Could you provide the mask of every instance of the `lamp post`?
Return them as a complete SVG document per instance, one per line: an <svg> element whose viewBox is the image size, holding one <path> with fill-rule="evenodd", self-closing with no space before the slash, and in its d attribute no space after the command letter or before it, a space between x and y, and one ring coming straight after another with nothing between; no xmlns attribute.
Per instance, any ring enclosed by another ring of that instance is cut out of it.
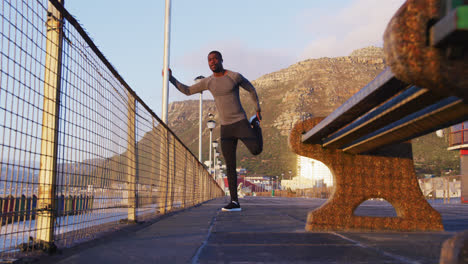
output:
<svg viewBox="0 0 468 264"><path fill-rule="evenodd" d="M218 157L220 153L214 148L213 166L213 171L214 169L213 173L215 178L216 178L216 171L217 161L216 163L217 157Z"/></svg>
<svg viewBox="0 0 468 264"><path fill-rule="evenodd" d="M216 164L215 159L216 161L216 155L217 151L218 143L215 139L213 142L212 140L212 145L214 153L213 160L212 164L213 164L214 167Z"/></svg>
<svg viewBox="0 0 468 264"><path fill-rule="evenodd" d="M213 119L214 115L210 113L209 112L208 118L209 116L209 120L207 122L207 126L210 130L210 141L208 142L212 142L212 130L216 127L216 123ZM210 145L211 145L210 143L209 148L209 171L211 174L212 156L212 149Z"/></svg>
<svg viewBox="0 0 468 264"><path fill-rule="evenodd" d="M200 92L199 105L199 161L202 162L202 134L203 110L203 92ZM199 75L201 76L197 76L194 80L196 84L206 77Z"/></svg>
<svg viewBox="0 0 468 264"><path fill-rule="evenodd" d="M171 0L165 0L165 14L164 37L164 46L163 69L163 80L162 103L162 112L161 117L163 122L167 124L168 122L168 111L169 89L169 78L168 73L169 65L170 49L169 51L170 45L170 33L171 11Z"/></svg>
<svg viewBox="0 0 468 264"><path fill-rule="evenodd" d="M221 168L222 170L221 165L221 161L222 160L218 159L216 164L217 168L216 166L217 170L217 174L221 176Z"/></svg>

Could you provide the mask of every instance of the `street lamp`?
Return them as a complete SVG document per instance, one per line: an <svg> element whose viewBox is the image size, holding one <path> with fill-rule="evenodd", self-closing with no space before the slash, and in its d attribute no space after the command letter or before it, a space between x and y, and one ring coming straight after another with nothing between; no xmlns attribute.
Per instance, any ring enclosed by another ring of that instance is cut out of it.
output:
<svg viewBox="0 0 468 264"><path fill-rule="evenodd" d="M214 165L214 179L217 180L218 176L217 178L217 174L219 174L219 169L220 171L219 165L215 164L217 165Z"/></svg>
<svg viewBox="0 0 468 264"><path fill-rule="evenodd" d="M203 116L202 118L203 112L203 92L200 92L199 107L199 161L202 162L202 126ZM206 77L199 75L201 76L197 76L194 80L196 84Z"/></svg>
<svg viewBox="0 0 468 264"><path fill-rule="evenodd" d="M210 130L210 141L208 142L212 142L212 131L216 126L216 122L213 120L214 116L213 114L209 113L208 118L209 116L209 120L207 122L207 126ZM209 172L211 173L212 155L212 150L210 145L209 148L209 164L210 162L209 168Z"/></svg>
<svg viewBox="0 0 468 264"><path fill-rule="evenodd" d="M217 171L218 175L220 175L221 178L222 176L222 169L223 169L221 164L222 164L221 160L219 158L217 161L216 167L217 165Z"/></svg>
<svg viewBox="0 0 468 264"><path fill-rule="evenodd" d="M214 155L213 162L214 174L216 178L216 173L217 157L218 157L220 153L214 148Z"/></svg>

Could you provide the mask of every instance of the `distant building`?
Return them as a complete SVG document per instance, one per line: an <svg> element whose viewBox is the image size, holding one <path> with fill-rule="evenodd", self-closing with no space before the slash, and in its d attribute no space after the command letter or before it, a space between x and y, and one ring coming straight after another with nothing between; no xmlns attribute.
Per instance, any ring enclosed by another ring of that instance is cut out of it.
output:
<svg viewBox="0 0 468 264"><path fill-rule="evenodd" d="M247 173L247 169L239 167L240 168L236 168L236 170L239 176L240 175L245 175Z"/></svg>
<svg viewBox="0 0 468 264"><path fill-rule="evenodd" d="M238 184L238 189L240 185L244 193L259 192L263 192L267 190L265 187L259 184L256 184L248 180L247 181L247 177L240 177L237 182ZM225 177L224 179L223 177L224 190L227 196L228 194L229 196L229 186L227 177Z"/></svg>
<svg viewBox="0 0 468 264"><path fill-rule="evenodd" d="M303 189L310 188L314 187L315 183L314 180L305 178L303 177L297 176L290 180L282 180L281 183L282 189L290 189L294 191L294 190L299 189Z"/></svg>
<svg viewBox="0 0 468 264"><path fill-rule="evenodd" d="M327 187L333 186L333 176L331 172L327 166L321 162L316 160L301 156L298 156L297 163L298 169L297 167L298 175L290 180L282 180L281 184L284 190L289 188L292 190L309 188L316 187Z"/></svg>
<svg viewBox="0 0 468 264"><path fill-rule="evenodd" d="M461 191L461 203L468 203L468 122L464 122L459 124L455 125L450 128L449 142L449 146L448 150L460 150L460 169Z"/></svg>
<svg viewBox="0 0 468 264"><path fill-rule="evenodd" d="M298 168L299 176L304 178L313 180L314 186L321 187L325 184L327 186L333 186L333 176L331 172L327 166L323 163L319 161L309 158L301 156L298 156Z"/></svg>
<svg viewBox="0 0 468 264"><path fill-rule="evenodd" d="M419 185L423 194L427 198L456 198L461 197L461 187L460 176L447 176L443 177L430 177L418 179Z"/></svg>

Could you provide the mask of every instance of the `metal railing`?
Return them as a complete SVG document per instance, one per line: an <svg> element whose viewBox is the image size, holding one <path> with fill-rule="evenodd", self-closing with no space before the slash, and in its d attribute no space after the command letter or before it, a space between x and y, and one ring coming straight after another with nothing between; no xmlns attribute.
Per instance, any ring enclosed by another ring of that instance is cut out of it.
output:
<svg viewBox="0 0 468 264"><path fill-rule="evenodd" d="M271 191L261 192L256 192L255 195L257 196L270 197L268 196L279 197L292 197L313 198L317 198L326 199L330 198L334 188L332 187L322 186L324 187L316 187L300 189L290 190L283 190L275 189Z"/></svg>
<svg viewBox="0 0 468 264"><path fill-rule="evenodd" d="M419 185L423 194L427 199L433 203L460 203L462 195L461 194L461 175L452 175L448 176L444 176L425 178L418 179Z"/></svg>
<svg viewBox="0 0 468 264"><path fill-rule="evenodd" d="M449 147L460 146L468 144L468 122L465 122L458 124L450 128L449 141Z"/></svg>
<svg viewBox="0 0 468 264"><path fill-rule="evenodd" d="M97 48L78 23L57 0L3 0L1 5L0 36L0 173L0 253L2 258L14 255L21 251L42 248L66 247L80 241L91 239L95 234L108 228L116 228L122 220L134 221L159 215L178 208L188 207L225 194L194 155L130 88Z"/></svg>

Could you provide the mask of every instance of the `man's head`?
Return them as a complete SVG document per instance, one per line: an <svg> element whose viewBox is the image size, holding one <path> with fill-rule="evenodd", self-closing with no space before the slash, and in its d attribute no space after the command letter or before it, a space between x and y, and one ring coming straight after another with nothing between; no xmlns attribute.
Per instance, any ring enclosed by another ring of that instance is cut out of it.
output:
<svg viewBox="0 0 468 264"><path fill-rule="evenodd" d="M218 73L224 71L223 64L222 66L223 61L221 53L218 51L211 51L208 55L208 61L209 67L214 73Z"/></svg>

